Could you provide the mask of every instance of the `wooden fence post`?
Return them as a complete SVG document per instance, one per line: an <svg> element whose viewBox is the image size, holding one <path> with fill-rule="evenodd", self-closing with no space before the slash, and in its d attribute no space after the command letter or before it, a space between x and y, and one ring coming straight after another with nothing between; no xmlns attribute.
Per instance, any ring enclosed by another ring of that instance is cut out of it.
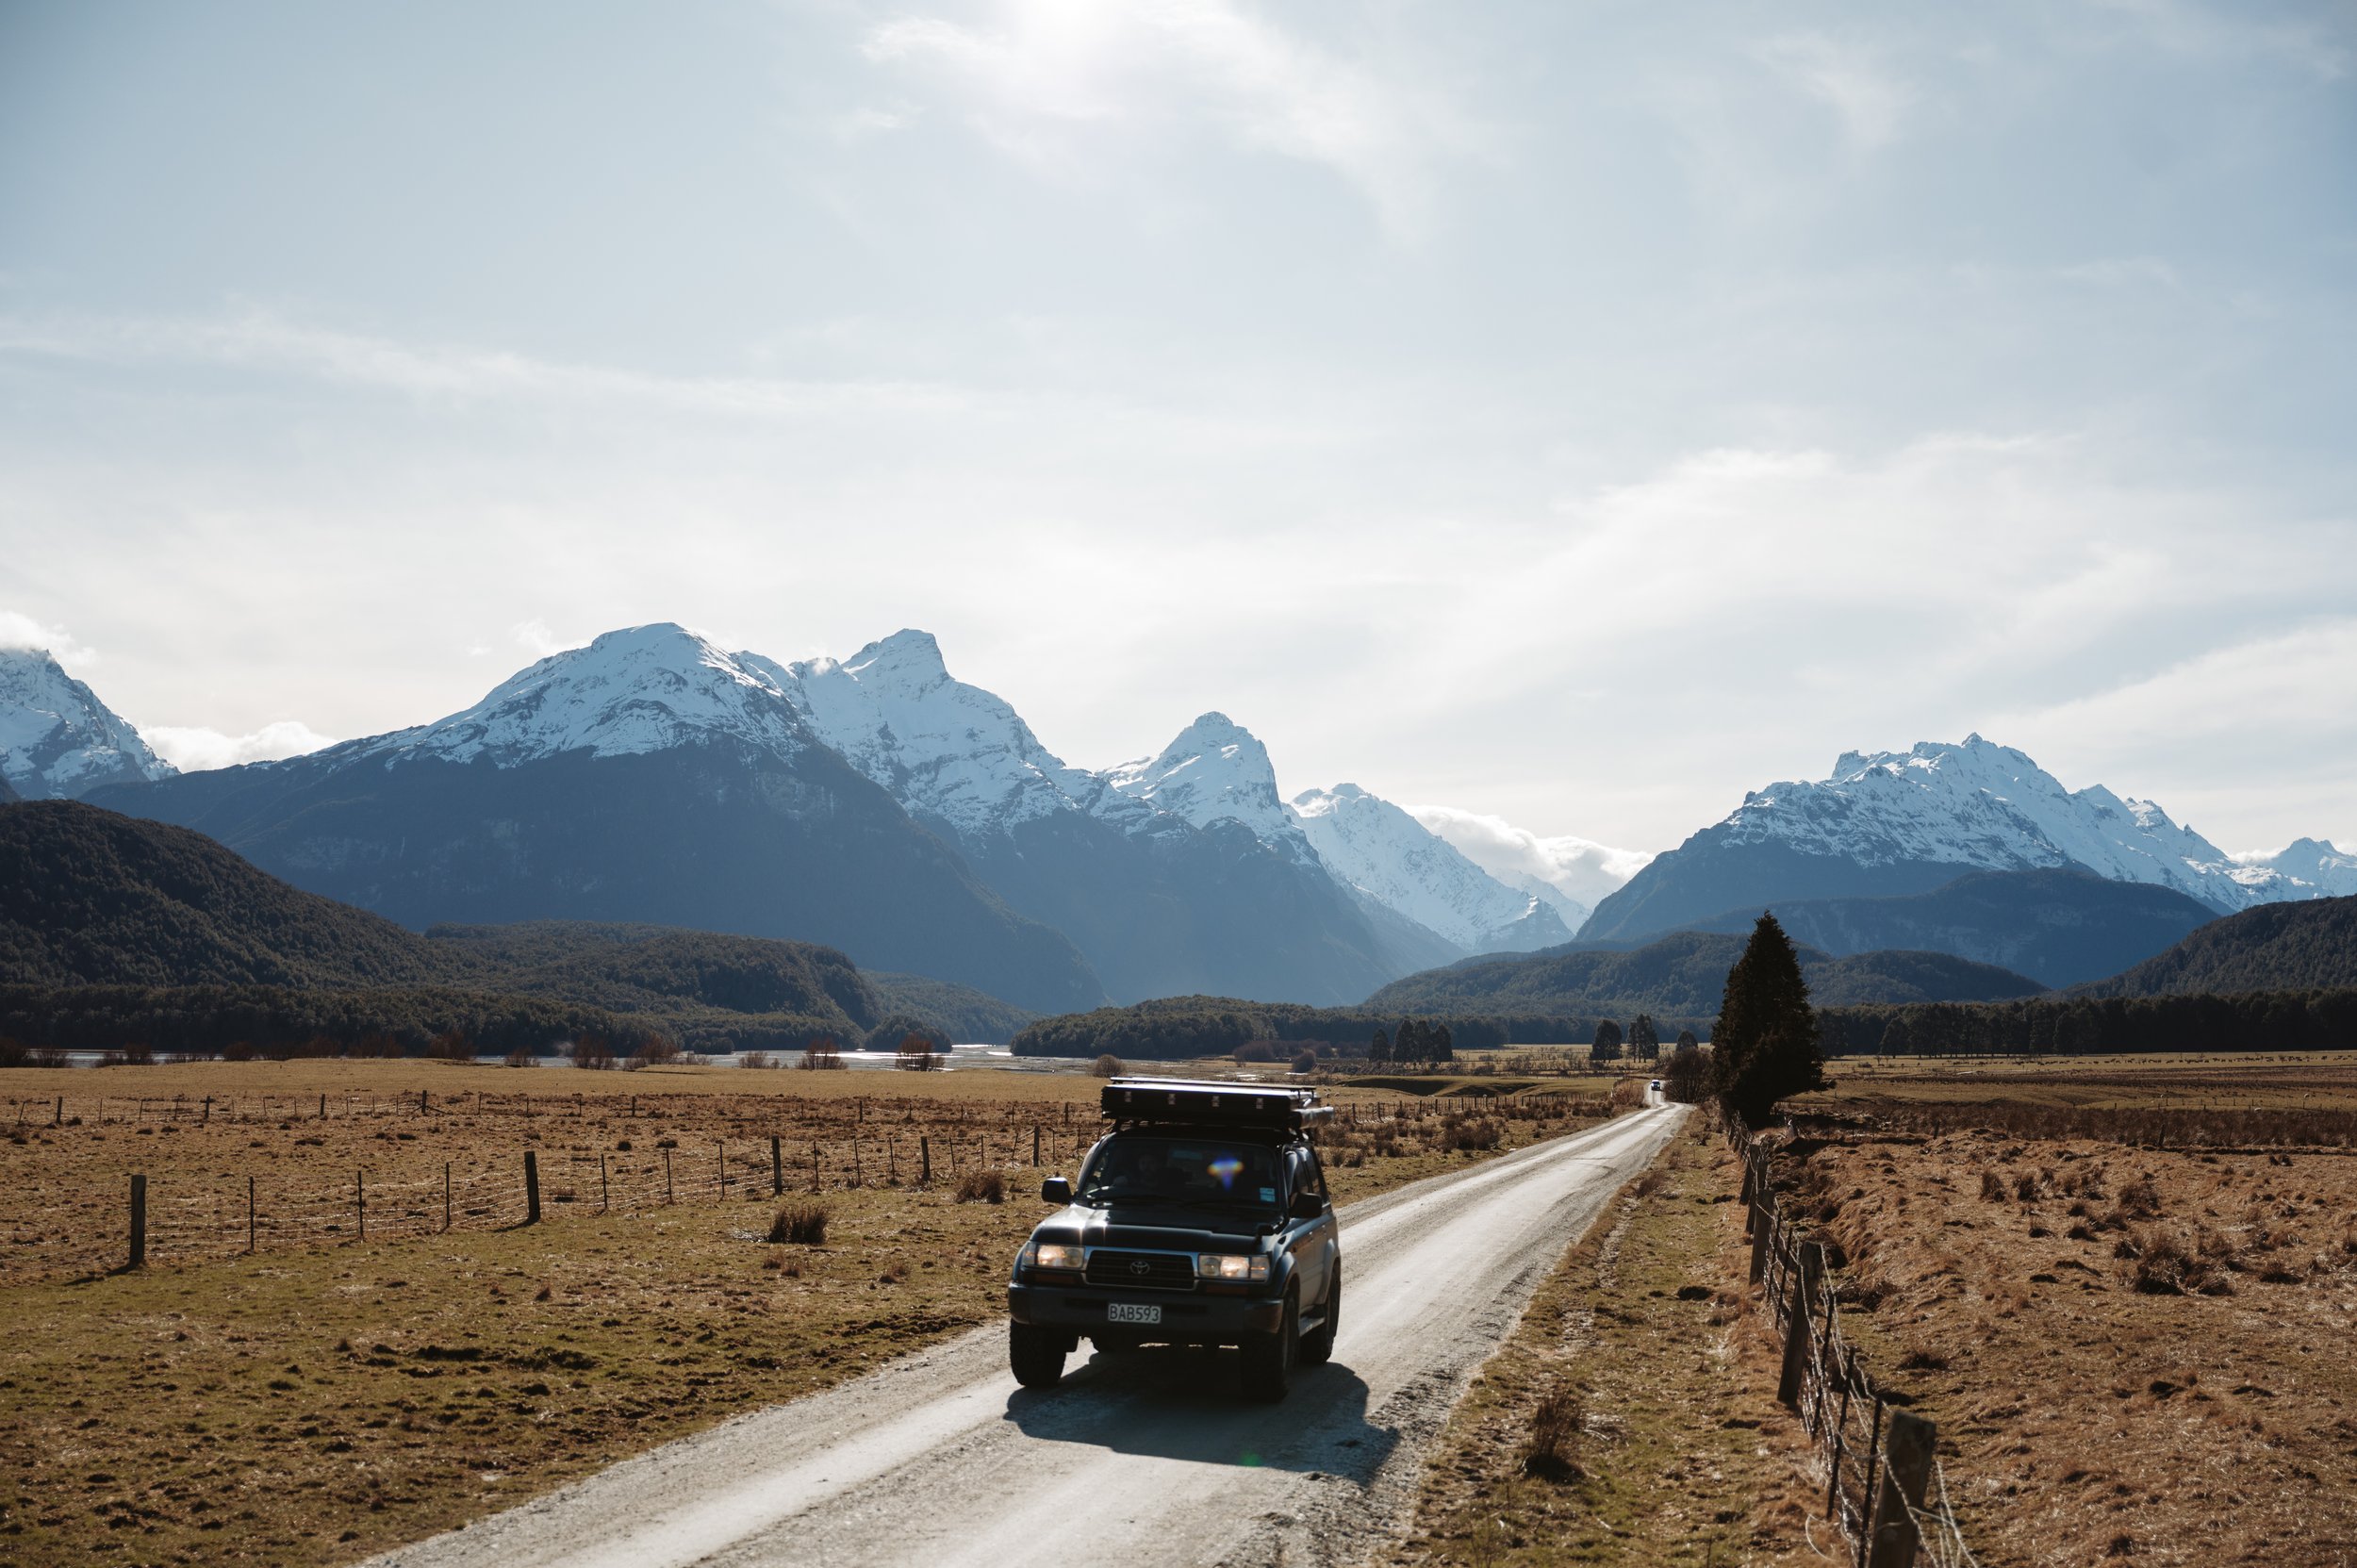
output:
<svg viewBox="0 0 2357 1568"><path fill-rule="evenodd" d="M255 1179L250 1175L248 1179L248 1224L249 1243L247 1251L250 1256L256 1251Z"/></svg>
<svg viewBox="0 0 2357 1568"><path fill-rule="evenodd" d="M1867 1568L1912 1568L1920 1540L1913 1511L1922 1508L1935 1450L1936 1431L1935 1424L1904 1411L1892 1411L1883 1463L1882 1486L1875 1503L1868 1544Z"/></svg>
<svg viewBox="0 0 2357 1568"><path fill-rule="evenodd" d="M671 1150L663 1149L666 1182L666 1205L670 1205L674 1200Z"/></svg>
<svg viewBox="0 0 2357 1568"><path fill-rule="evenodd" d="M445 1212L444 1231L448 1231L452 1225L452 1195L451 1164L446 1161L444 1172L444 1206Z"/></svg>
<svg viewBox="0 0 2357 1568"><path fill-rule="evenodd" d="M526 1150L524 1154L524 1166L527 1204L527 1224L537 1224L541 1217L541 1210L536 1151Z"/></svg>
<svg viewBox="0 0 2357 1568"><path fill-rule="evenodd" d="M1772 1229L1767 1198L1762 1197L1755 1202L1751 1214L1752 1246L1748 1278L1751 1283L1759 1283L1764 1277Z"/></svg>
<svg viewBox="0 0 2357 1568"><path fill-rule="evenodd" d="M212 1097L206 1095L204 1098L200 1125L208 1125Z"/></svg>
<svg viewBox="0 0 2357 1568"><path fill-rule="evenodd" d="M327 1096L323 1093L320 1096L319 1104L319 1118L323 1120L326 1116L326 1105Z"/></svg>
<svg viewBox="0 0 2357 1568"><path fill-rule="evenodd" d="M1039 1125L1035 1124L1033 1130L1031 1164L1034 1169L1041 1165L1041 1151L1042 1131Z"/></svg>
<svg viewBox="0 0 2357 1568"><path fill-rule="evenodd" d="M725 1164L725 1140L716 1140L716 1157L718 1169L718 1187L720 1199L726 1201L728 1185Z"/></svg>
<svg viewBox="0 0 2357 1568"><path fill-rule="evenodd" d="M144 1174L133 1174L130 1179L130 1209L129 1268L144 1267L146 1248L146 1194L147 1179Z"/></svg>
<svg viewBox="0 0 2357 1568"><path fill-rule="evenodd" d="M782 1137L773 1134L770 1140L772 1160L773 1196L783 1196Z"/></svg>
<svg viewBox="0 0 2357 1568"><path fill-rule="evenodd" d="M1823 1266L1822 1245L1811 1242L1801 1247L1800 1265L1793 1275L1790 1316L1786 1323L1786 1343L1778 1394L1779 1401L1797 1411L1804 1379L1813 1345L1814 1329L1813 1317L1814 1288Z"/></svg>
<svg viewBox="0 0 2357 1568"><path fill-rule="evenodd" d="M601 1175L601 1213L610 1212L610 1187L608 1176L607 1155L602 1151L599 1156Z"/></svg>
<svg viewBox="0 0 2357 1568"><path fill-rule="evenodd" d="M929 1184L931 1178L930 1141L928 1136L920 1136L920 1167L919 1185Z"/></svg>

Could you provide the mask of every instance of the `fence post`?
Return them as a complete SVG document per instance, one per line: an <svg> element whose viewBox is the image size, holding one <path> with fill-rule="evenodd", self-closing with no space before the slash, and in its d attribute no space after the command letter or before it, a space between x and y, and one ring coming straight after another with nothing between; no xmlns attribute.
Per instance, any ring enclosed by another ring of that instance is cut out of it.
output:
<svg viewBox="0 0 2357 1568"><path fill-rule="evenodd" d="M527 1224L537 1224L541 1217L540 1197L536 1152L527 1149L524 1154L524 1166L527 1204Z"/></svg>
<svg viewBox="0 0 2357 1568"><path fill-rule="evenodd" d="M671 1150L663 1149L666 1182L666 1201L667 1207L675 1201L675 1197L673 1182Z"/></svg>
<svg viewBox="0 0 2357 1568"><path fill-rule="evenodd" d="M725 1202L728 1187L725 1164L725 1141L716 1139L716 1159L718 1169L718 1189L720 1198Z"/></svg>
<svg viewBox="0 0 2357 1568"><path fill-rule="evenodd" d="M601 1213L610 1212L610 1188L608 1177L607 1155L602 1151L600 1155L601 1183Z"/></svg>
<svg viewBox="0 0 2357 1568"><path fill-rule="evenodd" d="M1749 1282L1756 1284L1762 1280L1766 1269L1767 1254L1772 1228L1768 1205L1770 1200L1765 1195L1758 1195L1750 1213L1752 1244L1749 1270Z"/></svg>
<svg viewBox="0 0 2357 1568"><path fill-rule="evenodd" d="M1813 1310L1814 1289L1824 1263L1821 1243L1805 1243L1801 1250L1800 1264L1792 1279L1791 1314L1786 1326L1786 1344L1778 1394L1779 1401L1797 1410L1814 1337Z"/></svg>
<svg viewBox="0 0 2357 1568"><path fill-rule="evenodd" d="M1042 1131L1039 1125L1035 1124L1033 1130L1031 1163L1032 1168L1038 1168L1041 1164L1041 1138Z"/></svg>
<svg viewBox="0 0 2357 1568"><path fill-rule="evenodd" d="M920 1135L920 1167L919 1185L929 1184L931 1177L930 1147L929 1136Z"/></svg>
<svg viewBox="0 0 2357 1568"><path fill-rule="evenodd" d="M812 1145L811 1164L812 1163L811 1191L815 1194L821 1191L820 1147L815 1140Z"/></svg>
<svg viewBox="0 0 2357 1568"><path fill-rule="evenodd" d="M1867 1568L1912 1568L1920 1539L1913 1513L1921 1509L1927 1487L1936 1437L1935 1424L1904 1411L1893 1410L1884 1454L1882 1486L1875 1503L1868 1547Z"/></svg>
<svg viewBox="0 0 2357 1568"><path fill-rule="evenodd" d="M452 1225L452 1200L451 1164L446 1161L444 1172L444 1200L445 1215L444 1231L448 1231Z"/></svg>
<svg viewBox="0 0 2357 1568"><path fill-rule="evenodd" d="M782 1137L773 1134L770 1140L772 1160L773 1196L783 1196Z"/></svg>
<svg viewBox="0 0 2357 1568"><path fill-rule="evenodd" d="M209 1114L213 1097L206 1096L204 1099L200 1125L209 1125Z"/></svg>
<svg viewBox="0 0 2357 1568"><path fill-rule="evenodd" d="M147 1179L144 1174L133 1174L130 1179L130 1214L129 1268L144 1267L146 1246L146 1190Z"/></svg>
<svg viewBox="0 0 2357 1568"><path fill-rule="evenodd" d="M355 1169L355 1197L357 1230L358 1238L365 1241L365 1201L364 1172Z"/></svg>
<svg viewBox="0 0 2357 1568"><path fill-rule="evenodd" d="M426 1114L428 1109L428 1091L420 1088L420 1095L419 1109L421 1115Z"/></svg>
<svg viewBox="0 0 2357 1568"><path fill-rule="evenodd" d="M255 1179L249 1174L248 1182L248 1230L249 1235L248 1255L253 1255L256 1249Z"/></svg>
<svg viewBox="0 0 2357 1568"><path fill-rule="evenodd" d="M323 1093L320 1096L319 1106L319 1118L323 1120L326 1116L326 1105L327 1096Z"/></svg>
<svg viewBox="0 0 2357 1568"><path fill-rule="evenodd" d="M859 1139L855 1133L851 1143L853 1172L851 1185L855 1190L864 1187L864 1179L861 1166L860 1148Z"/></svg>
<svg viewBox="0 0 2357 1568"><path fill-rule="evenodd" d="M55 1111L53 1116L53 1127L62 1126L62 1118L63 1096L57 1097Z"/></svg>

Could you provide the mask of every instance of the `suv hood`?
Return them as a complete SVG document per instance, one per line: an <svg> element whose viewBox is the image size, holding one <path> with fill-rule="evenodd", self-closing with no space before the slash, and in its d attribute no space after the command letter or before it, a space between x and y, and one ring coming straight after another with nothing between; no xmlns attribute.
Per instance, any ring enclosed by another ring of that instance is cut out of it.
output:
<svg viewBox="0 0 2357 1568"><path fill-rule="evenodd" d="M1272 1218L1178 1206L1118 1206L1110 1212L1074 1204L1042 1221L1033 1233L1038 1240L1077 1241L1085 1246L1176 1251L1232 1250L1240 1242L1256 1242L1276 1227Z"/></svg>

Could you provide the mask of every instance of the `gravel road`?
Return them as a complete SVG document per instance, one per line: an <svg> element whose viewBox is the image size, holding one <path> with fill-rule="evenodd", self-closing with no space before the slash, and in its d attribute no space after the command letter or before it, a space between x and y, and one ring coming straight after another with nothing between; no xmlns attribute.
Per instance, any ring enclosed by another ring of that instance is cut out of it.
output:
<svg viewBox="0 0 2357 1568"><path fill-rule="evenodd" d="M1023 1392L1007 1372L1004 1325L994 1325L818 1395L763 1411L618 1464L529 1504L373 1560L382 1568L524 1568L543 1564L661 1568L689 1564L1008 1564L1030 1560L1120 1564L1304 1564L1351 1562L1401 1526L1426 1448L1475 1367L1511 1328L1540 1280L1622 1184L1640 1173L1677 1127L1684 1109L1665 1106L1354 1204L1342 1212L1346 1297L1334 1362L1301 1375L1280 1406L1245 1405L1233 1393L1233 1354L1161 1350L1074 1361L1063 1385Z"/></svg>

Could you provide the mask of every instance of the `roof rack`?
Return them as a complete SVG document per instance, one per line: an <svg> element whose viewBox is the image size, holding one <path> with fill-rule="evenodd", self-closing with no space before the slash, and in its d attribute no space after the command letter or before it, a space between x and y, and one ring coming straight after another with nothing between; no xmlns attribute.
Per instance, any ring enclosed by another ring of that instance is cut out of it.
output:
<svg viewBox="0 0 2357 1568"><path fill-rule="evenodd" d="M1315 1090L1275 1085L1147 1078L1115 1078L1101 1091L1102 1115L1116 1122L1195 1125L1218 1125L1295 1129L1332 1118L1333 1108L1317 1104Z"/></svg>

